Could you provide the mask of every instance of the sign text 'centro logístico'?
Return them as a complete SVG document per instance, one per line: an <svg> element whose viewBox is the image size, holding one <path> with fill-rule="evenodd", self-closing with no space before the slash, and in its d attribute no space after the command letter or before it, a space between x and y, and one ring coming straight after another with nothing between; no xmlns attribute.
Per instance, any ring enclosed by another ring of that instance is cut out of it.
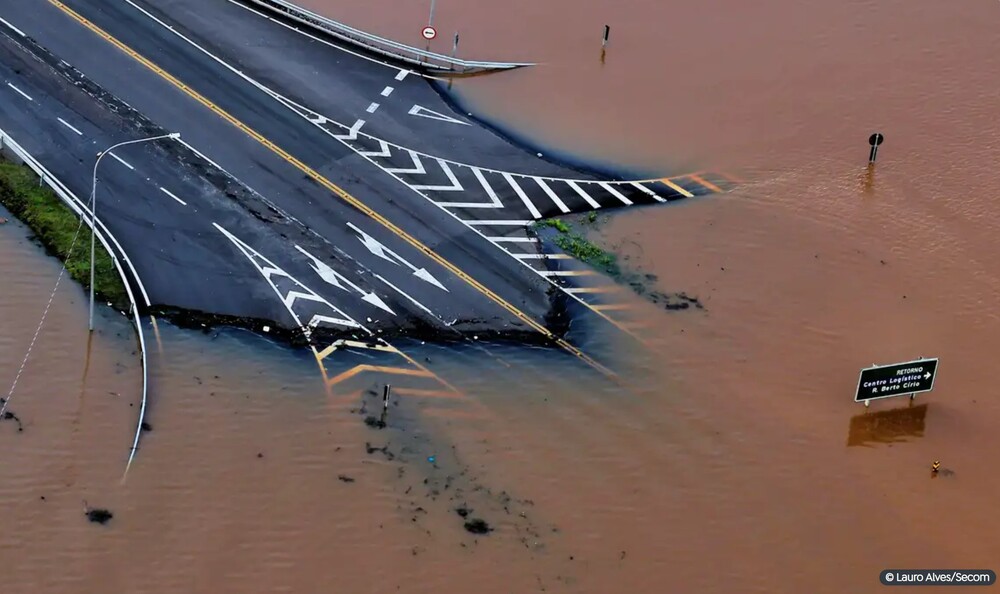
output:
<svg viewBox="0 0 1000 594"><path fill-rule="evenodd" d="M861 371L855 401L860 402L901 395L932 391L939 359L933 358L868 368Z"/></svg>

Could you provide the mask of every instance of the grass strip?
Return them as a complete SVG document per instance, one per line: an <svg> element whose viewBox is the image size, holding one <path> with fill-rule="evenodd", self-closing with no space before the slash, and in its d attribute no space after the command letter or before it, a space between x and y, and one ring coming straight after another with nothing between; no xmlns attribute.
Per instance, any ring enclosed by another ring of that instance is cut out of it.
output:
<svg viewBox="0 0 1000 594"><path fill-rule="evenodd" d="M46 186L40 186L38 176L28 167L0 159L0 202L15 216L27 225L50 254L59 258L65 265L71 277L86 288L89 288L90 263L89 230L86 226L82 228L71 257L67 259L73 239L79 225L79 218ZM125 289L111 257L99 242L95 250L95 293L103 301L110 302L119 310L129 311L130 306Z"/></svg>
<svg viewBox="0 0 1000 594"><path fill-rule="evenodd" d="M560 219L546 219L535 222L535 228L552 228L559 231L553 240L558 247L571 256L593 267L600 269L613 276L617 276L621 273L616 254L608 252L586 238L573 232L570 224ZM588 218L588 222L593 222L597 217L596 216Z"/></svg>

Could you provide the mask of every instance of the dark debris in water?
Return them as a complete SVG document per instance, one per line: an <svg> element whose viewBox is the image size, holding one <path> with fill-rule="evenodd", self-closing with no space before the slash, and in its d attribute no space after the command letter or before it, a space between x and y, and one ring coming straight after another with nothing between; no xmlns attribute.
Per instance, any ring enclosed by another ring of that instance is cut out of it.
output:
<svg viewBox="0 0 1000 594"><path fill-rule="evenodd" d="M142 431L147 432L151 432L153 428L152 429L152 425L147 422L143 421L140 426Z"/></svg>
<svg viewBox="0 0 1000 594"><path fill-rule="evenodd" d="M342 474L341 474L337 476L339 480L346 483L351 483L355 482L355 478Z"/></svg>
<svg viewBox="0 0 1000 594"><path fill-rule="evenodd" d="M16 422L18 426L18 432L23 432L23 425L21 421L18 416L9 410L4 412L2 420L12 420Z"/></svg>
<svg viewBox="0 0 1000 594"><path fill-rule="evenodd" d="M382 429L386 427L386 424L384 420L370 415L366 417L364 422L367 426L373 428Z"/></svg>
<svg viewBox="0 0 1000 594"><path fill-rule="evenodd" d="M487 534L493 530L485 520L478 518L473 518L475 519L467 520L464 524L464 528L469 532L475 534Z"/></svg>
<svg viewBox="0 0 1000 594"><path fill-rule="evenodd" d="M101 508L88 508L85 513L89 521L103 525L113 518L113 513L107 509Z"/></svg>

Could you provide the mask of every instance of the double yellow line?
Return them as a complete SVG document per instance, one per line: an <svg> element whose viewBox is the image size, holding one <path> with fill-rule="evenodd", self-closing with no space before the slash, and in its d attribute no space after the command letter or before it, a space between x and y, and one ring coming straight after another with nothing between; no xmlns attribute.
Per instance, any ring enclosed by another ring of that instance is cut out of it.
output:
<svg viewBox="0 0 1000 594"><path fill-rule="evenodd" d="M457 267L384 217L330 181L313 169L242 122L184 83L73 10L58 0L48 0L52 5L138 62L276 154L328 190L379 223L394 234L437 263L568 352L574 355L608 377L616 377L615 373L563 339L557 336Z"/></svg>

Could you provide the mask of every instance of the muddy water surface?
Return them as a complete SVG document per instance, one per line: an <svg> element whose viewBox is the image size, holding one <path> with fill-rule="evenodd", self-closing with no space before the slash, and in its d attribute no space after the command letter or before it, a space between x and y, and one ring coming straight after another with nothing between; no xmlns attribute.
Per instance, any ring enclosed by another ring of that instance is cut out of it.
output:
<svg viewBox="0 0 1000 594"><path fill-rule="evenodd" d="M403 401L384 432L360 423L355 399L326 394L311 358L239 332L192 333L161 324L152 373L155 398L138 460L124 485L119 482L135 420L139 374L127 321L105 310L95 336L85 385L86 313L82 290L68 282L59 292L11 406L25 425L0 422L3 590L15 592L593 592L876 592L878 571L887 567L996 567L1000 520L992 510L998 489L996 422L1000 409L989 382L1000 343L995 193L998 132L993 124L998 5L985 2L773 2L764 6L733 2L439 2L435 22L443 33L435 48L450 51L449 30L462 30L462 56L543 61L541 67L466 81L455 87L473 107L549 145L573 147L580 156L659 173L711 168L745 180L737 191L675 206L625 213L603 224L596 236L668 291L684 291L704 302L705 311L668 312L635 298L648 348L606 327L595 338L646 368L623 388L586 375L560 356L496 345L455 349L408 345L416 356L465 392L467 401L438 404ZM0 379L15 373L59 269L10 224L0 227ZM849 401L859 367L923 355L943 358L935 393L917 400L875 403L869 416ZM415 43L428 7L396 0L303 2L353 24ZM497 529L482 538L466 533L455 508L463 503ZM876 172L865 171L866 136L877 128L886 135ZM116 512L107 527L88 523L83 516L84 501ZM601 66L599 35L604 22L612 24L612 43ZM935 458L951 473L932 479L928 467ZM366 452L366 442L394 453Z"/></svg>

